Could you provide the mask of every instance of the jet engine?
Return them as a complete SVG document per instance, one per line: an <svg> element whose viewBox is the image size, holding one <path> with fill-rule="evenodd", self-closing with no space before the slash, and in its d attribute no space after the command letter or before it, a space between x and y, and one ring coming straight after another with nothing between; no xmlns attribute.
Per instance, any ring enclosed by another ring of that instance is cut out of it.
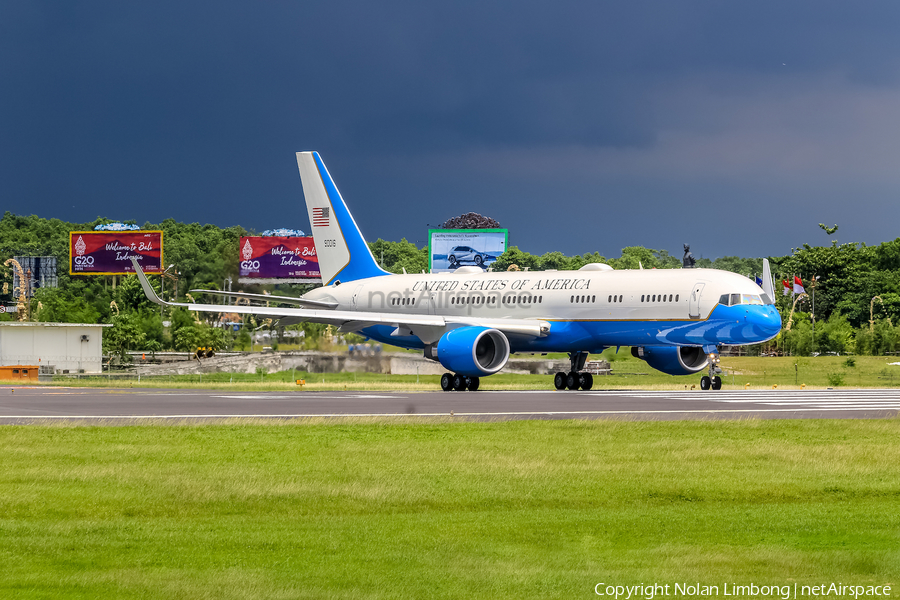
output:
<svg viewBox="0 0 900 600"><path fill-rule="evenodd" d="M451 330L444 334L437 343L437 360L448 370L465 376L476 377L491 375L497 372L507 363L510 353L510 345L505 335L500 330L474 326L467 326Z"/></svg>
<svg viewBox="0 0 900 600"><path fill-rule="evenodd" d="M708 357L701 347L681 346L682 347L668 346L663 347L657 346L650 346L646 347L632 347L632 355L646 361L652 368L671 375L684 375L696 373L707 367Z"/></svg>

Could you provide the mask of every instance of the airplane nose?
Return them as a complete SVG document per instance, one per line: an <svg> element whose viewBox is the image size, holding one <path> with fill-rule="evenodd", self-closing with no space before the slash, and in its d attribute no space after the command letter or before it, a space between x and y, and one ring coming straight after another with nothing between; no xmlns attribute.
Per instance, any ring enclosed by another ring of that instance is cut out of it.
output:
<svg viewBox="0 0 900 600"><path fill-rule="evenodd" d="M755 327L767 338L775 337L781 329L782 324L780 315L777 310L772 306L765 306L762 310L756 311L753 319Z"/></svg>

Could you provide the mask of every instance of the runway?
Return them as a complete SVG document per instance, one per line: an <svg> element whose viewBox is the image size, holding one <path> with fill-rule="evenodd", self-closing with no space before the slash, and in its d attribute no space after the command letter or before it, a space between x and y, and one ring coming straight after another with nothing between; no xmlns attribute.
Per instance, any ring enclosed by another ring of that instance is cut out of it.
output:
<svg viewBox="0 0 900 600"><path fill-rule="evenodd" d="M878 389L727 391L579 391L377 392L231 392L216 390L91 389L79 388L0 386L0 424L21 424L69 421L110 424L128 424L137 420L202 421L241 417L284 419L322 417L409 418L450 417L461 420L492 421L523 419L556 419L699 420L748 418L781 419L804 418L885 418L900 415L900 390Z"/></svg>

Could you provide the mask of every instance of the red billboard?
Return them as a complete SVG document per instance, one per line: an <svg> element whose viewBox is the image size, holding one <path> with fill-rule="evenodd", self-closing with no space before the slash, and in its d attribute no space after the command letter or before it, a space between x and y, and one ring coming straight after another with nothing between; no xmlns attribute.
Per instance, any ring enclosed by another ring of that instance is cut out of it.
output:
<svg viewBox="0 0 900 600"><path fill-rule="evenodd" d="M134 268L131 262L132 257L136 258L145 273L160 273L163 269L162 239L163 231L106 231L102 232L90 231L76 231L70 233L69 273L73 275L116 275L134 273Z"/></svg>
<svg viewBox="0 0 900 600"><path fill-rule="evenodd" d="M321 277L313 237L288 237L266 236L264 237L242 237L240 241L240 269L239 274L241 278L264 279L317 279Z"/></svg>

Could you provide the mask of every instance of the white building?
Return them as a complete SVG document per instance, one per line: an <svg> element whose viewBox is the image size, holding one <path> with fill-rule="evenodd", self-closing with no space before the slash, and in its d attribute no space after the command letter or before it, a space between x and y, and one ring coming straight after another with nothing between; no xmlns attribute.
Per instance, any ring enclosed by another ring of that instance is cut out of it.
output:
<svg viewBox="0 0 900 600"><path fill-rule="evenodd" d="M30 322L0 322L0 366L17 365L37 365L50 372L95 373L102 373L102 329L111 325Z"/></svg>

